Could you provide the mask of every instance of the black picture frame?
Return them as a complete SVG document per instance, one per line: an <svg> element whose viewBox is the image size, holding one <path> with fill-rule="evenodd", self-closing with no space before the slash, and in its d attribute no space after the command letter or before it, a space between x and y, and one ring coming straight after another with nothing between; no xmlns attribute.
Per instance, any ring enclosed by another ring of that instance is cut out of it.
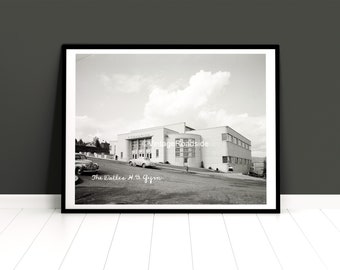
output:
<svg viewBox="0 0 340 270"><path fill-rule="evenodd" d="M280 213L280 125L279 108L280 104L279 99L280 77L280 46L276 44L256 44L214 45L196 45L192 44L180 45L170 45L122 44L111 45L95 44L64 44L62 47L62 65L63 69L62 74L63 92L62 96L63 106L62 110L63 114L62 133L62 145L63 149L62 160L62 174L64 178L62 181L61 212L64 213ZM67 142L67 122L69 118L67 108L67 82L69 78L67 72L67 52L71 50L120 50L118 49L131 50L221 50L269 50L274 52L275 70L274 74L275 86L275 125L274 129L275 133L275 165L275 180L270 180L275 183L275 190L271 191L275 200L273 207L267 208L244 208L240 209L202 208L175 208L150 208L145 209L135 208L95 208L87 207L79 209L67 206L67 186L66 181L71 179L67 179L66 165L67 159L67 153L69 146Z"/></svg>

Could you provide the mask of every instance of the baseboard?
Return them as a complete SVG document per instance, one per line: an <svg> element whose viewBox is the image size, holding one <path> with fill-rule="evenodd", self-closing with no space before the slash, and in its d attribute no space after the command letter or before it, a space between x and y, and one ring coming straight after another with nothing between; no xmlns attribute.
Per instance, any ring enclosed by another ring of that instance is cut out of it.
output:
<svg viewBox="0 0 340 270"><path fill-rule="evenodd" d="M315 195L317 194L313 194L311 195L281 195L281 209L321 209L319 208L326 209L340 209L340 194L329 194L325 195L321 194Z"/></svg>
<svg viewBox="0 0 340 270"><path fill-rule="evenodd" d="M321 208L326 209L340 209L340 194L332 195L316 195L281 195L281 209L317 209ZM0 208L60 208L61 204L61 195L0 195Z"/></svg>
<svg viewBox="0 0 340 270"><path fill-rule="evenodd" d="M44 195L41 194L37 195L23 195L19 194L21 195L0 195L0 208L61 208L61 195Z"/></svg>

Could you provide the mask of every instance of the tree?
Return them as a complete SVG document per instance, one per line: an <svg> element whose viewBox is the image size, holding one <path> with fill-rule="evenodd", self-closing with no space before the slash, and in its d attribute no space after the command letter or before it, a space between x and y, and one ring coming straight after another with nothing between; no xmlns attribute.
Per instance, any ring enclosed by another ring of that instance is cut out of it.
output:
<svg viewBox="0 0 340 270"><path fill-rule="evenodd" d="M95 138L95 145L97 148L101 148L101 146L100 142L98 138Z"/></svg>
<svg viewBox="0 0 340 270"><path fill-rule="evenodd" d="M266 165L267 167L266 162L266 157L264 160L264 166L263 173L263 177L266 178Z"/></svg>
<svg viewBox="0 0 340 270"><path fill-rule="evenodd" d="M84 143L82 139L81 138L78 142L79 145L84 145Z"/></svg>

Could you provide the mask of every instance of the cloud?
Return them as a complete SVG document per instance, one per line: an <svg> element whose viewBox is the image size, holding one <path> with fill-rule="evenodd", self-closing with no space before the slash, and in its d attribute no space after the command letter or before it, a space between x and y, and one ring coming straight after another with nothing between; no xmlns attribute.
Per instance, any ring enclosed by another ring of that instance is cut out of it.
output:
<svg viewBox="0 0 340 270"><path fill-rule="evenodd" d="M113 91L118 91L126 93L134 93L139 92L145 88L145 87L149 86L151 82L151 78L140 76L142 75L132 75L120 74L116 73L118 74L106 75L108 74L103 74L99 75L99 79L100 81L108 91L115 90Z"/></svg>
<svg viewBox="0 0 340 270"><path fill-rule="evenodd" d="M151 77L143 78L138 75L129 76L122 74L116 74L111 76L101 75L101 81L110 89L114 89L128 94L133 93L147 89L148 100L145 104L144 109L139 118L134 121L127 123L124 119L124 115L113 117L110 121L104 122L100 119L96 119L85 116L77 116L77 121L76 134L78 139L91 140L95 136L108 141L116 139L117 134L129 132L131 130L156 126L180 122L185 122L190 126L197 129L210 127L223 126L229 126L252 141L252 156L266 156L266 120L265 115L258 116L250 115L246 112L238 114L230 114L227 109L228 100L224 103L227 104L222 108L217 104L220 98L228 95L231 73L224 71L212 72L204 71L200 71L190 77L185 85L182 81L174 83L167 88L157 87L153 84L155 80L151 80Z"/></svg>
<svg viewBox="0 0 340 270"><path fill-rule="evenodd" d="M251 140L252 144L252 155L264 157L266 154L266 120L265 116L250 116L246 113L237 115L229 114L223 109L212 111L208 111L202 110L198 115L202 125L211 126L222 126L227 125L229 126L247 138Z"/></svg>
<svg viewBox="0 0 340 270"><path fill-rule="evenodd" d="M120 118L113 119L109 121L103 121L89 117L86 114L81 116L76 116L76 138L81 139L86 142L91 141L94 137L98 137L100 140L104 140L108 141L115 140L117 134L126 132L126 126L124 120Z"/></svg>
<svg viewBox="0 0 340 270"><path fill-rule="evenodd" d="M136 129L178 122L185 122L190 126L197 129L202 128L228 125L252 141L252 152L253 156L265 156L266 146L266 121L265 116L251 116L246 113L238 114L230 114L224 109L216 108L216 102L223 91L228 91L228 85L230 82L231 73L220 71L216 73L201 71L190 77L188 86L178 89L169 89L155 88L150 92L149 97L144 109L143 119L134 126Z"/></svg>
<svg viewBox="0 0 340 270"><path fill-rule="evenodd" d="M182 89L174 90L164 89L155 87L149 95L149 99L144 108L144 116L143 125L154 125L164 121L167 118L169 123L180 117L188 117L191 115L195 115L198 110L207 103L210 97L215 93L225 90L225 87L229 84L230 73L221 71L214 73L204 71L200 71L190 78L188 86Z"/></svg>

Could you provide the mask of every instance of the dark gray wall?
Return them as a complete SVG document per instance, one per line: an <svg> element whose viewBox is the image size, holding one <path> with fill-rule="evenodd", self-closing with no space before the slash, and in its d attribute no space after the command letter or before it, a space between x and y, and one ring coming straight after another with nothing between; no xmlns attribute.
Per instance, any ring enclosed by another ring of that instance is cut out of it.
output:
<svg viewBox="0 0 340 270"><path fill-rule="evenodd" d="M339 138L340 68L339 1L279 0L257 0L191 1L185 0L157 1L126 0L122 1L30 0L0 1L0 118L1 122L0 143L0 164L1 170L0 193L7 194L55 194L60 193L61 171L61 115L60 48L63 43L90 43L115 44L119 43L198 44L251 44L272 43L281 45L281 141L281 191L286 194L327 194L340 194L339 158L340 150Z"/></svg>

